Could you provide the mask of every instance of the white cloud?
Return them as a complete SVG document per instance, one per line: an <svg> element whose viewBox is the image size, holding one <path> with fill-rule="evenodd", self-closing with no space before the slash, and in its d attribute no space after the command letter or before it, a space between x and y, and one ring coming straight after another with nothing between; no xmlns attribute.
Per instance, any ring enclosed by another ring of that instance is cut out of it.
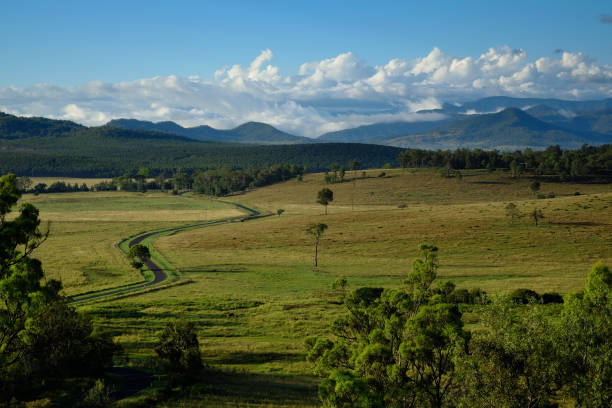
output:
<svg viewBox="0 0 612 408"><path fill-rule="evenodd" d="M212 80L195 75L184 78L171 75L110 84L94 81L73 88L42 84L26 87L0 87L0 110L14 114L42 116L72 120L89 125L100 125L113 118L134 118L154 121L173 120L186 127L206 124L220 128L234 127L246 121L262 121L299 135L316 136L327 131L384 121L438 119L439 115L417 115L417 110L439 108L443 102L462 102L486 96L503 95L525 97L550 97L572 99L612 97L612 66L599 64L583 53L563 52L555 56L530 60L524 50L504 47L490 49L478 56L451 56L436 47L424 57L413 59L395 58L380 66L372 66L349 51L334 57L302 64L296 75L282 76L277 67L271 64L273 53L268 49L264 50L247 66L229 65L216 71Z"/></svg>

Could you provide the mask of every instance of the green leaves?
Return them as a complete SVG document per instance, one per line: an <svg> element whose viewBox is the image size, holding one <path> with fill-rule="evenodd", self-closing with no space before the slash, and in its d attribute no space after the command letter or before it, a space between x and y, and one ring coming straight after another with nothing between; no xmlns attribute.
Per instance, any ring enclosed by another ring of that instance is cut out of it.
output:
<svg viewBox="0 0 612 408"><path fill-rule="evenodd" d="M39 229L40 222L38 209L29 203L21 205L19 215L7 222L5 216L21 197L15 175L0 177L0 403L14 396L17 391L26 392L30 398L37 387L51 379L79 375L100 375L104 368L112 364L113 355L118 349L109 336L92 335L92 325L90 319L78 313L68 305L60 294L61 283L54 280L45 281L41 262L31 257L32 252L44 241L48 234L41 233Z"/></svg>
<svg viewBox="0 0 612 408"><path fill-rule="evenodd" d="M17 184L17 177L13 174L10 174L0 177L0 217L2 221L4 221L4 217L17 202L21 196L21 192Z"/></svg>
<svg viewBox="0 0 612 408"><path fill-rule="evenodd" d="M440 296L433 297L433 292L429 289L436 276L437 262L437 247L430 245L422 245L418 247L422 258L416 260L406 288L398 290L363 287L350 292L343 300L348 313L334 322L331 329L336 339L311 339L307 342L308 360L315 363L315 373L326 378L321 382L319 394L325 406L333 407L376 406L395 407L448 406L456 381L454 376L456 355L465 351L469 336L463 329L460 312L457 306L439 303Z"/></svg>
<svg viewBox="0 0 612 408"><path fill-rule="evenodd" d="M169 322L164 328L159 337L159 344L155 350L159 357L162 359L164 368L170 375L180 377L192 377L202 366L201 356L196 332L194 324L185 320L179 320L174 322Z"/></svg>

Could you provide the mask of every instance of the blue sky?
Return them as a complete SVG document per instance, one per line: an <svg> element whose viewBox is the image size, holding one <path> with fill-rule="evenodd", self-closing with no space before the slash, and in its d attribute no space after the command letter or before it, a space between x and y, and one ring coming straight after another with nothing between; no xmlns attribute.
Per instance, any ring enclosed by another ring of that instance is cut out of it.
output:
<svg viewBox="0 0 612 408"><path fill-rule="evenodd" d="M600 24L600 14L612 14L612 3L608 1L424 1L420 2L398 1L303 1L192 1L175 2L135 1L6 1L0 14L0 38L4 38L0 76L0 85L31 85L37 83L53 83L59 85L74 85L93 80L112 82L162 75L191 75L212 76L215 70L230 64L247 64L264 49L272 49L283 75L294 73L303 62L329 58L350 50L373 65L383 64L392 58L414 58L426 55L434 46L454 55L476 55L491 47L506 45L525 50L532 58L550 55L557 49L586 53L604 63L612 63L612 24Z"/></svg>
<svg viewBox="0 0 612 408"><path fill-rule="evenodd" d="M612 3L608 1L430 1L420 2L398 1L222 1L21 1L4 2L0 16L0 38L4 39L0 63L0 109L17 114L62 117L94 125L118 116L177 121L185 125L207 123L222 127L235 125L244 119L267 120L286 130L307 134L381 120L401 119L420 107L431 107L444 101L458 101L496 94L577 99L612 97ZM227 109L215 109L210 100L223 101ZM322 108L331 104L344 106L332 111ZM316 131L305 129L314 119ZM369 116L384 113L392 116Z"/></svg>

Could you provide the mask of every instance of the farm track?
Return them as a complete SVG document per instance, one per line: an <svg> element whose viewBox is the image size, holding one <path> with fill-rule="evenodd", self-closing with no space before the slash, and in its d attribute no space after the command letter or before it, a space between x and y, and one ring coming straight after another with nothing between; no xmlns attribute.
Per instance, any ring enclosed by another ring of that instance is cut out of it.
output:
<svg viewBox="0 0 612 408"><path fill-rule="evenodd" d="M145 266L153 273L153 280L138 284L107 289L92 293L73 297L70 302L81 302L135 292L155 286L168 281L168 275L163 267L150 258L145 262ZM193 228L217 225L234 222L242 222L250 219L262 217L261 213L256 210L237 203L223 201L249 213L246 217L234 217L205 222L174 227L162 230L158 230L138 235L129 241L128 246L131 247L144 241L161 235Z"/></svg>

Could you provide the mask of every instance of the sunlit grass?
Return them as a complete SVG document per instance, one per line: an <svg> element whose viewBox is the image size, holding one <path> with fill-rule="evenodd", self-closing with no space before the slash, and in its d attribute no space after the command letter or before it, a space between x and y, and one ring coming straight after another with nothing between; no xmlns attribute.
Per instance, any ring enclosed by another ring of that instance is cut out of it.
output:
<svg viewBox="0 0 612 408"><path fill-rule="evenodd" d="M384 170L389 178L377 177L383 170L367 171L368 178L328 186L336 194L327 216L316 202L316 192L325 186L321 175L307 175L302 183L294 180L229 198L266 211L286 210L282 216L194 229L162 237L151 243L159 253L192 283L137 296L79 307L92 314L97 324L108 330L124 345L134 366L149 366L158 335L167 322L183 317L196 324L205 363L211 367L198 385L178 400L167 401L160 406L304 407L317 406L316 381L304 356L303 340L310 335L328 335L330 322L344 312L336 300L340 294L329 287L340 274L348 277L349 289L364 286L400 287L422 242L430 242L440 247L440 278L451 280L461 287L480 287L490 293L524 287L543 292L569 292L582 289L586 273L597 259L612 264L612 187L608 185L542 182L541 193L555 192L555 199L536 199L529 189L530 179L513 180L505 173L465 172L462 180L442 179L433 170ZM186 222L190 211L224 214L223 204L203 197L106 193L102 202L85 204L78 198L89 199L86 192L54 202L61 197L38 197L42 213L78 217L90 211L98 212L99 220L59 221L52 223L52 237L40 250L46 270L72 268L64 273L76 281L68 290L114 285L137 278L112 243L135 233L179 224L166 211ZM304 232L308 223L323 222L330 225L320 244L320 267L313 269L313 239ZM504 207L513 201L524 215L537 207L543 211L545 218L537 228L528 216L511 224ZM145 221L128 220L113 222L103 219L104 211L143 212ZM126 407L144 402L146 394L121 403ZM477 323L476 314L466 314L466 323ZM113 209L112 198L117 198L120 209ZM96 272L80 273L89 266ZM79 254L74 259L64 254Z"/></svg>

